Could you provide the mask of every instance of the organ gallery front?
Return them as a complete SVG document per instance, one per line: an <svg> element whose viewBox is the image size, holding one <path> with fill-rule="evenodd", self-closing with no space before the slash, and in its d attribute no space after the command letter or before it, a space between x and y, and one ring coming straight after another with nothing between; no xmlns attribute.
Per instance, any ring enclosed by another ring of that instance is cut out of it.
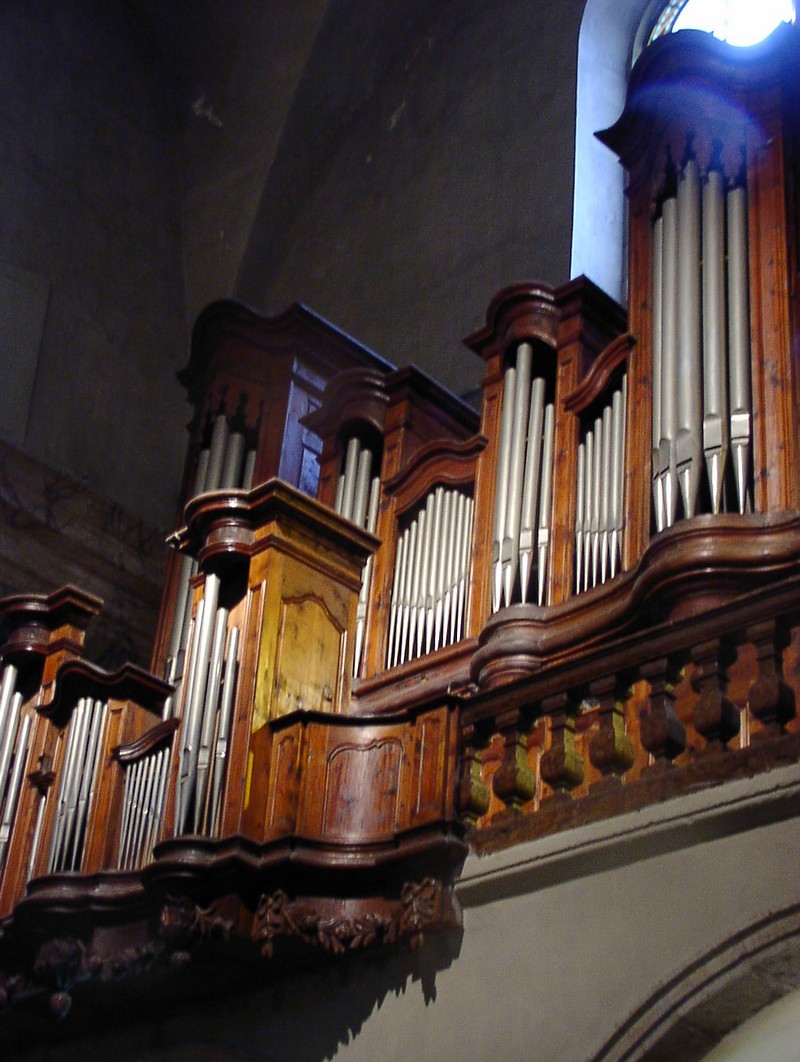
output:
<svg viewBox="0 0 800 1062"><path fill-rule="evenodd" d="M86 995L102 1007L104 986L233 960L259 977L358 949L401 947L460 930L451 888L468 849L484 852L797 760L800 748L796 698L800 682L800 491L797 268L800 51L796 29L783 26L762 45L742 52L693 31L662 38L646 49L632 73L624 113L602 136L629 173L629 296L627 313L584 277L558 287L521 281L499 291L466 346L485 365L479 413L414 367L396 368L300 305L268 320L232 302L215 303L197 321L184 382L193 406L187 464L150 669L100 670L82 652L86 628L102 621L101 603L76 588L0 601L0 1005L10 1022L49 1009L60 1015Z"/></svg>

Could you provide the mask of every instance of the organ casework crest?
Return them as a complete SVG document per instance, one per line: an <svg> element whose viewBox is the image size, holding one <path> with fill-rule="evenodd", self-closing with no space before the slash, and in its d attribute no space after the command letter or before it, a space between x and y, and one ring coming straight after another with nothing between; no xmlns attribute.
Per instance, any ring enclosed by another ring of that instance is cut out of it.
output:
<svg viewBox="0 0 800 1062"><path fill-rule="evenodd" d="M84 633L102 606L75 588L0 601L0 1005L10 1012L46 999L60 1013L91 984L96 1002L116 979L233 953L262 973L319 954L421 942L430 933L460 932L452 886L469 846L480 853L797 759L800 747L796 702L800 656L800 493L798 437L798 32L784 25L764 44L744 53L696 32L664 37L645 50L632 74L624 114L602 137L626 167L629 210L629 314L583 277L561 286L516 282L496 295L466 347L485 364L480 413L415 368L395 368L301 305L268 320L230 301L215 303L198 319L183 380L194 408L182 500L149 671L129 666L109 674L84 658Z"/></svg>

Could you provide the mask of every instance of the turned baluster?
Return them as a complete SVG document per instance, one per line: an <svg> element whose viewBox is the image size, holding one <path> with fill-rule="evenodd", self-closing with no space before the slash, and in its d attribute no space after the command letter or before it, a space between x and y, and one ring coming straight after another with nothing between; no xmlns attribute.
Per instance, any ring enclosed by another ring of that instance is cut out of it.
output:
<svg viewBox="0 0 800 1062"><path fill-rule="evenodd" d="M575 746L574 716L575 712L575 702L568 692L564 691L542 700L541 713L551 718L551 739L549 748L542 756L540 764L541 778L554 790L551 799L559 798L564 799L570 797L571 790L580 785L584 777L584 767L583 760Z"/></svg>
<svg viewBox="0 0 800 1062"><path fill-rule="evenodd" d="M652 756L652 761L645 771L664 770L672 766L672 762L686 747L685 729L675 710L674 688L681 668L674 659L665 656L646 663L640 669L641 677L647 681L649 688L648 707L642 711L640 725L641 744Z"/></svg>
<svg viewBox="0 0 800 1062"><path fill-rule="evenodd" d="M692 685L699 695L694 711L692 720L695 730L707 740L706 750L719 752L735 736L740 732L740 712L727 696L727 670L735 659L735 649L728 638L712 638L692 648L692 658L696 669L692 679Z"/></svg>
<svg viewBox="0 0 800 1062"><path fill-rule="evenodd" d="M462 754L462 764L458 790L458 806L461 817L470 825L476 825L489 809L491 796L489 788L483 779L483 751L487 743L487 736L477 726L469 725L462 730L463 749Z"/></svg>
<svg viewBox="0 0 800 1062"><path fill-rule="evenodd" d="M505 807L493 817L493 823L506 817L520 815L524 806L537 795L536 773L529 766L527 760L527 738L530 728L530 715L522 709L515 709L502 714L495 722L496 729L503 737L503 750L501 763L492 779L492 787L496 796L504 803Z"/></svg>
<svg viewBox="0 0 800 1062"><path fill-rule="evenodd" d="M627 677L611 674L595 680L589 684L589 697L598 703L598 730L590 738L588 750L590 762L602 774L602 778L595 782L591 789L596 790L600 787L617 786L622 782L621 776L632 766L635 759L633 745L626 732L624 704L631 697L631 684Z"/></svg>
<svg viewBox="0 0 800 1062"><path fill-rule="evenodd" d="M753 741L778 736L783 730L787 722L795 717L795 693L783 679L782 653L787 643L787 631L780 628L773 618L747 628L746 637L756 648L758 664L758 676L749 689L748 703L751 713L762 725L761 732L753 734Z"/></svg>

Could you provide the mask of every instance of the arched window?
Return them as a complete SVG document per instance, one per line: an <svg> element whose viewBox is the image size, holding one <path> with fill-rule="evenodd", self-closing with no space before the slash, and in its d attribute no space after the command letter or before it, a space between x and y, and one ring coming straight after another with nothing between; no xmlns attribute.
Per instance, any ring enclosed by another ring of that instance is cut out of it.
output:
<svg viewBox="0 0 800 1062"><path fill-rule="evenodd" d="M795 0L669 0L658 16L648 38L648 43L665 34L686 29L695 29L710 33L716 37L733 45L745 47L758 43L764 39L782 22L793 22L795 18Z"/></svg>
<svg viewBox="0 0 800 1062"><path fill-rule="evenodd" d="M595 139L594 132L612 126L623 109L629 70L642 49L656 37L685 28L704 29L737 44L754 43L769 34L781 21L795 21L796 0L667 0L587 0L579 36L576 111L575 164L571 276L587 275L614 298L624 303L626 294L625 213L622 170L614 156Z"/></svg>

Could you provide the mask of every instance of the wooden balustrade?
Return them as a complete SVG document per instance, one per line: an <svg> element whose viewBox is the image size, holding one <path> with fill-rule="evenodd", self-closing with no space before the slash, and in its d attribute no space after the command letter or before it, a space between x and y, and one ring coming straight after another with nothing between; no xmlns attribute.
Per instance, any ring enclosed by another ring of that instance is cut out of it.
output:
<svg viewBox="0 0 800 1062"><path fill-rule="evenodd" d="M482 849L546 833L678 795L696 787L754 773L770 763L790 762L800 754L800 720L795 709L800 686L800 614L797 607L798 575L739 597L736 602L684 620L679 626L665 622L576 650L567 660L546 665L521 680L463 698L462 727L468 741L462 767L461 799L462 813L473 823L473 842ZM480 803L488 789L491 799Z"/></svg>

